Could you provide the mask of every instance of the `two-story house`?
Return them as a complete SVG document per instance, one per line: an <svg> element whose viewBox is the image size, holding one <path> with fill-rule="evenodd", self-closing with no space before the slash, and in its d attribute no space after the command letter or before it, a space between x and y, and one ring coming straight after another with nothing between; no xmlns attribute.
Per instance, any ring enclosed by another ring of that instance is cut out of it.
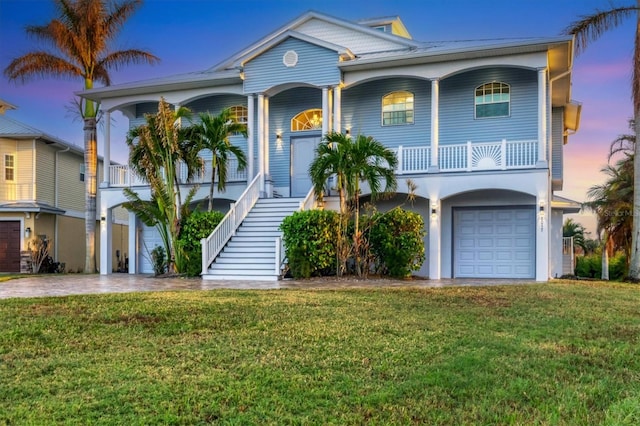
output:
<svg viewBox="0 0 640 426"><path fill-rule="evenodd" d="M203 277L250 278L252 267L264 256L276 264L258 271L255 276L277 275L279 254L276 242L257 243L256 237L277 237L272 224L264 215L250 212L281 200L293 199L291 210L308 196L311 184L307 171L317 145L327 131L373 136L398 153L399 192L403 193L403 179L410 178L417 186L417 202L407 206L421 213L425 221L427 259L420 274L432 278L518 278L542 281L562 274L562 213L575 212L577 205L553 197L563 184L563 147L570 132L578 127L579 107L571 101L573 38L564 36L540 39L430 43L414 41L398 17L353 22L310 11L209 69L198 72L86 91L81 96L100 101L107 114L118 109L129 117L131 126L141 123L146 112L154 112L161 97L176 106L185 106L196 112L217 112L228 106L249 126L249 138L234 137L233 142L245 150L250 164L246 176L238 175L217 198L246 206L236 223L249 216L239 228L226 231L203 261ZM136 182L125 166L111 166L102 188L101 214L108 218L113 208L123 203L122 186L137 186L144 196L144 182ZM130 214L129 252L140 254L143 246L153 243L153 230L146 229ZM133 255L131 273L144 271L143 258ZM245 234L244 250L229 248L242 230ZM113 231L108 226L102 228L102 247L107 248ZM111 141L106 137L104 159L109 165ZM402 203L402 193L380 208ZM101 270L110 271L105 257Z"/></svg>
<svg viewBox="0 0 640 426"><path fill-rule="evenodd" d="M45 238L53 244L50 253L54 260L65 264L65 271L83 272L85 259L85 224L84 213L85 209L84 152L81 148L11 118L5 112L16 107L0 99L0 272L21 272L21 252L27 249L30 240L37 237ZM128 249L126 215L115 213L121 219L115 221L112 235L114 264L123 262ZM99 248L99 235L95 241ZM98 171L102 172L102 161Z"/></svg>

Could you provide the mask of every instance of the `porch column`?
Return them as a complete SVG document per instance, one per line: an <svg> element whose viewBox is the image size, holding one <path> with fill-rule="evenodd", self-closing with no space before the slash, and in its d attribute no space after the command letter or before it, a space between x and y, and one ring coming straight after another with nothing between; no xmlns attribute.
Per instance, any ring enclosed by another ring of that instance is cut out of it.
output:
<svg viewBox="0 0 640 426"><path fill-rule="evenodd" d="M253 180L254 174L254 142L255 138L254 136L255 132L254 115L254 95L248 95L247 98L247 185Z"/></svg>
<svg viewBox="0 0 640 426"><path fill-rule="evenodd" d="M129 257L128 268L128 274L137 274L137 258L138 254L137 247L137 219L135 213L130 211L128 214L128 253Z"/></svg>
<svg viewBox="0 0 640 426"><path fill-rule="evenodd" d="M536 281L547 281L549 277L549 251L550 247L549 243L550 235L550 219L551 211L548 193L542 193L537 196L536 215Z"/></svg>
<svg viewBox="0 0 640 426"><path fill-rule="evenodd" d="M258 153L258 172L261 176L259 186L261 196L264 196L265 187L264 164L264 139L265 141L264 132L265 118L264 111L265 99L264 94L258 94L258 104L257 108L258 118L258 126L257 135L258 147L257 145Z"/></svg>
<svg viewBox="0 0 640 426"><path fill-rule="evenodd" d="M439 172L439 157L438 153L439 147L439 79L435 79L431 80L431 133L430 135L431 139L430 143L431 155L431 161L428 172L436 173Z"/></svg>
<svg viewBox="0 0 640 426"><path fill-rule="evenodd" d="M333 90L333 131L337 132L341 132L341 88L337 85Z"/></svg>
<svg viewBox="0 0 640 426"><path fill-rule="evenodd" d="M266 197L271 198L273 193L273 182L270 175L269 152L270 148L269 119L269 98L265 95L263 108L264 116L264 127L263 138L264 136L263 147L264 151L263 156L263 165L265 185L265 191Z"/></svg>
<svg viewBox="0 0 640 426"><path fill-rule="evenodd" d="M105 117L104 115L105 123L104 143L103 148L103 178L101 187L109 187L110 185L110 136L111 120L110 111L105 111Z"/></svg>
<svg viewBox="0 0 640 426"><path fill-rule="evenodd" d="M100 275L107 275L112 273L112 209L104 207L101 202L100 217L100 256L99 269Z"/></svg>
<svg viewBox="0 0 640 426"><path fill-rule="evenodd" d="M430 202L429 229L428 233L429 237L429 252L428 256L429 260L429 279L441 279L441 217L442 213L440 200L436 197L431 197Z"/></svg>
<svg viewBox="0 0 640 426"><path fill-rule="evenodd" d="M323 138L330 129L330 120L329 97L329 91L328 87L323 87L322 90L322 136Z"/></svg>
<svg viewBox="0 0 640 426"><path fill-rule="evenodd" d="M548 163L547 162L547 72L546 68L538 69L538 156L537 167L542 168L546 168Z"/></svg>

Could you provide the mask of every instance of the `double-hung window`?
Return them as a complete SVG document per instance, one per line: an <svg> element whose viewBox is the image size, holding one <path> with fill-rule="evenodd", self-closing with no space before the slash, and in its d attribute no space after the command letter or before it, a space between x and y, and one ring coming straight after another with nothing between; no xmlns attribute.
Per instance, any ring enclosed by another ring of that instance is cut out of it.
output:
<svg viewBox="0 0 640 426"><path fill-rule="evenodd" d="M500 82L492 82L478 86L475 90L475 118L484 118L507 117L510 115L510 85Z"/></svg>
<svg viewBox="0 0 640 426"><path fill-rule="evenodd" d="M10 182L15 182L15 159L14 155L10 154L4 154L4 175L5 181Z"/></svg>
<svg viewBox="0 0 640 426"><path fill-rule="evenodd" d="M414 124L414 97L413 93L405 91L396 91L383 96L382 101L382 126Z"/></svg>

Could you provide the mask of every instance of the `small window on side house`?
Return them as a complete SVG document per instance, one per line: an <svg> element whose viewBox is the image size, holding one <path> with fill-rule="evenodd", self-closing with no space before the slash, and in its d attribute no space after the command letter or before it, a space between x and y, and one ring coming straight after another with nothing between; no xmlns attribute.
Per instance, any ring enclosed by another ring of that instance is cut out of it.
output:
<svg viewBox="0 0 640 426"><path fill-rule="evenodd" d="M237 122L240 123L246 124L248 121L248 116L247 107L239 105L240 106L233 106L229 108L231 115L232 119Z"/></svg>
<svg viewBox="0 0 640 426"><path fill-rule="evenodd" d="M413 93L405 91L396 91L383 96L382 101L382 126L414 124L414 97Z"/></svg>
<svg viewBox="0 0 640 426"><path fill-rule="evenodd" d="M5 154L4 159L4 164L5 174L4 172L5 181L11 182L15 181L15 159L14 155L10 154Z"/></svg>
<svg viewBox="0 0 640 426"><path fill-rule="evenodd" d="M85 182L85 164L81 164L80 167L80 169L79 178L81 182Z"/></svg>
<svg viewBox="0 0 640 426"><path fill-rule="evenodd" d="M500 82L492 82L478 86L475 90L475 118L484 118L507 117L510 115L510 85Z"/></svg>

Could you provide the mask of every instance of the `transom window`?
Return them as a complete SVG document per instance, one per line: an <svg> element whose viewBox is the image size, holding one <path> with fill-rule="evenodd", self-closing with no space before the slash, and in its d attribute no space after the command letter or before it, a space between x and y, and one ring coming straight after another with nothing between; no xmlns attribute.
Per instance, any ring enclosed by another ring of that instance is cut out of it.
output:
<svg viewBox="0 0 640 426"><path fill-rule="evenodd" d="M414 97L413 93L405 91L396 91L383 96L382 101L382 126L395 125L414 124Z"/></svg>
<svg viewBox="0 0 640 426"><path fill-rule="evenodd" d="M235 106L233 106L229 108L231 115L232 119L237 122L240 123L246 124L248 120L248 116L247 107L239 105Z"/></svg>
<svg viewBox="0 0 640 426"><path fill-rule="evenodd" d="M5 154L4 159L5 177L5 181L14 181L15 179L15 160L14 155L9 154Z"/></svg>
<svg viewBox="0 0 640 426"><path fill-rule="evenodd" d="M322 122L323 118L321 109L309 109L302 112L293 117L291 121L291 131L293 132L322 129Z"/></svg>
<svg viewBox="0 0 640 426"><path fill-rule="evenodd" d="M475 117L478 118L505 117L510 115L510 85L500 82L492 82L478 86L475 90Z"/></svg>

